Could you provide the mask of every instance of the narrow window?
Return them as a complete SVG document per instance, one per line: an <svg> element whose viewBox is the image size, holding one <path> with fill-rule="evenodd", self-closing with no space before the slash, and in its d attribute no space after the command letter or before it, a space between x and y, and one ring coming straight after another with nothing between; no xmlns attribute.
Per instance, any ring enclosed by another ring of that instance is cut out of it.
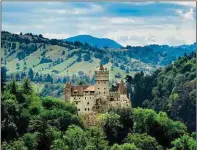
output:
<svg viewBox="0 0 197 150"><path fill-rule="evenodd" d="M86 100L86 97L85 98Z"/></svg>
<svg viewBox="0 0 197 150"><path fill-rule="evenodd" d="M87 105L89 105L89 102L87 102Z"/></svg>
<svg viewBox="0 0 197 150"><path fill-rule="evenodd" d="M89 112L89 107L88 110Z"/></svg>
<svg viewBox="0 0 197 150"><path fill-rule="evenodd" d="M80 109L77 110L80 111Z"/></svg>
<svg viewBox="0 0 197 150"><path fill-rule="evenodd" d="M86 112L86 107L85 110Z"/></svg>

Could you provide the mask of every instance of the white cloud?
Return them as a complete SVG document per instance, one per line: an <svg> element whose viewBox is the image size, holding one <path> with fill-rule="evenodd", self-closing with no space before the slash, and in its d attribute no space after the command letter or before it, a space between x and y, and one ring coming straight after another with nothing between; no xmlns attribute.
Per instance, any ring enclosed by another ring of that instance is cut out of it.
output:
<svg viewBox="0 0 197 150"><path fill-rule="evenodd" d="M196 2L195 1L183 2L179 1L181 2L168 2L170 3L174 3L175 4L187 6L192 7L196 7Z"/></svg>
<svg viewBox="0 0 197 150"><path fill-rule="evenodd" d="M188 9L190 10L184 13L182 10L176 10L176 13L184 19L187 20L193 20L191 21L195 20L194 14L195 16L194 11L194 9L190 8L192 9Z"/></svg>
<svg viewBox="0 0 197 150"><path fill-rule="evenodd" d="M36 25L35 27L39 29L42 29L46 26L42 25Z"/></svg>
<svg viewBox="0 0 197 150"><path fill-rule="evenodd" d="M141 45L158 44L164 45L167 44L172 45L191 44L196 40L195 29L195 27L185 27L185 24L184 24L178 29L177 30L176 25L163 25L163 27L159 29L152 28L148 27L149 28L144 27L140 27L140 26L136 28L131 26L129 30L125 29L124 30L118 29L115 32L111 31L106 32L104 36L112 39L115 40L125 46L128 45L132 45L137 46ZM123 36L129 38L122 38Z"/></svg>
<svg viewBox="0 0 197 150"><path fill-rule="evenodd" d="M65 33L58 33L60 34L56 33L43 33L43 36L50 39L64 39L70 37L70 35Z"/></svg>
<svg viewBox="0 0 197 150"><path fill-rule="evenodd" d="M74 15L84 15L94 13L99 13L105 10L104 9L102 6L94 4L90 4L90 5L87 6L89 7L83 8L78 7L74 8L69 8L68 6L63 9L61 8L45 8L37 10L35 11L38 11L42 13L52 13L59 14Z"/></svg>
<svg viewBox="0 0 197 150"><path fill-rule="evenodd" d="M105 17L104 16L103 21L105 21L111 24L124 24L131 23L135 23L135 20L131 17L109 17L111 18L107 17Z"/></svg>

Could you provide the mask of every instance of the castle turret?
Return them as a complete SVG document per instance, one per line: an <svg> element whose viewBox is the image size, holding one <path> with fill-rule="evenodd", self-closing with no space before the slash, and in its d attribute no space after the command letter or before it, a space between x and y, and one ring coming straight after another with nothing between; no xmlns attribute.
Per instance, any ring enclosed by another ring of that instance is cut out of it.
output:
<svg viewBox="0 0 197 150"><path fill-rule="evenodd" d="M121 94L127 94L127 85L126 87L123 81L122 79L118 87L118 92Z"/></svg>
<svg viewBox="0 0 197 150"><path fill-rule="evenodd" d="M124 83L122 79L119 85L118 90L118 91L120 94L124 94L124 90L125 92L124 87Z"/></svg>
<svg viewBox="0 0 197 150"><path fill-rule="evenodd" d="M69 101L71 96L71 83L69 82L70 83L66 83L64 91L65 99L65 101Z"/></svg>
<svg viewBox="0 0 197 150"><path fill-rule="evenodd" d="M105 70L103 66L101 63L100 68L98 71L95 71L95 79L96 83L95 86L95 90L96 94L103 96L108 96L109 94L109 72L106 68Z"/></svg>

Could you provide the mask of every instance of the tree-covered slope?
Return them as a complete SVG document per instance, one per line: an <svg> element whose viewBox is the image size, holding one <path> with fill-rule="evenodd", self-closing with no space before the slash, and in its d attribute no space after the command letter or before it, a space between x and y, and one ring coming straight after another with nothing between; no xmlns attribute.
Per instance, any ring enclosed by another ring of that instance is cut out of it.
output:
<svg viewBox="0 0 197 150"><path fill-rule="evenodd" d="M13 34L8 32L2 31L1 51L2 55L2 64L6 66L8 71L7 73L8 77L9 75L18 73L17 77L18 76L23 76L22 73L28 73L29 69L32 69L34 73L34 78L38 79L43 78L48 75L52 76L54 80L63 81L64 77L76 80L76 77L82 76L84 78L92 78L94 73L95 68L98 68L100 63L104 64L104 66L110 70L110 80L113 81L113 79L119 80L120 78L124 79L127 74L131 74L133 75L137 72L143 71L146 74L150 74L159 67L162 67L170 63L178 58L178 56L182 56L184 52L188 52L195 51L194 46L186 45L185 46L173 47L156 45L154 46L134 47L128 46L124 48L98 48L91 46L88 42L84 44L78 41L72 42L65 41L54 39L49 39L45 38L41 35L32 35L31 33L23 34Z"/></svg>
<svg viewBox="0 0 197 150"><path fill-rule="evenodd" d="M196 146L195 133L189 134L186 127L183 123L170 119L165 113L161 112L157 113L153 110L149 109L135 108L125 108L119 109L119 108L111 110L107 113L98 115L99 121L98 126L86 127L82 116L78 115L76 107L72 104L64 102L54 98L48 97L40 98L32 88L30 81L28 79L24 79L24 81L20 84L13 80L2 87L2 110L1 114L2 134L1 144L2 150L11 150L15 149L20 150L91 150L147 150L159 150L166 149L177 150L181 149L194 150ZM4 76L1 80L5 81Z"/></svg>
<svg viewBox="0 0 197 150"><path fill-rule="evenodd" d="M157 111L164 111L172 118L184 122L188 127L190 131L195 131L196 123L196 56L195 52L190 54L183 57L179 57L177 61L176 61L164 68L158 70L151 75L145 75L141 73L136 74L133 78L130 76L127 77L128 84L130 88L130 92L133 94L131 99L134 107L140 107L151 108Z"/></svg>
<svg viewBox="0 0 197 150"><path fill-rule="evenodd" d="M110 80L122 78L129 72L133 72L133 74L138 71L142 70L148 73L152 72L156 67L156 65L146 64L142 61L132 58L127 54L123 52L126 50L119 50L114 52L107 49L101 49L91 46L88 44L83 44L77 41L73 42L63 42L62 40L58 40L54 39L50 40L45 38L40 35L32 35L31 33L25 34L12 34L8 32L2 32L2 41L1 45L2 59L2 63L6 66L8 71L7 75L15 74L18 73L20 77L22 72L28 73L29 69L33 69L34 75L38 74L44 76L50 74L54 79L57 78L63 80L64 77L76 79L75 76L85 76L92 77L95 69L98 68L100 63L103 63L105 67L109 69L111 73L110 76Z"/></svg>

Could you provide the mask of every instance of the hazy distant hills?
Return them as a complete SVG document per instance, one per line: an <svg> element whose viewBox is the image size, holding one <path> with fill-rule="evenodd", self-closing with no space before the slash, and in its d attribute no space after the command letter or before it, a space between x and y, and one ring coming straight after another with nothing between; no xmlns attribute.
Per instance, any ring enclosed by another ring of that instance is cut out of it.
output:
<svg viewBox="0 0 197 150"><path fill-rule="evenodd" d="M121 48L122 46L118 43L110 39L104 38L97 38L90 35L79 35L77 36L76 36L65 39L65 41L70 41L72 42L79 41L84 44L87 43L92 46L97 46L99 48L107 47L112 48Z"/></svg>

